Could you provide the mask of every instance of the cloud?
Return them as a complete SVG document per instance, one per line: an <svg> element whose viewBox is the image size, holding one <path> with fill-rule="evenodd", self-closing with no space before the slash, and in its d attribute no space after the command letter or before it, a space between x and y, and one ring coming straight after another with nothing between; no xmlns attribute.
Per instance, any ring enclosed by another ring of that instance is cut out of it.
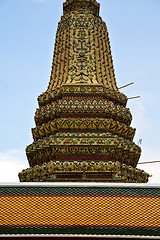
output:
<svg viewBox="0 0 160 240"><path fill-rule="evenodd" d="M19 150L7 150L9 151L1 152L0 153L0 182L19 182L18 173L22 171L22 170L27 168L28 167L27 160L23 151Z"/></svg>
<svg viewBox="0 0 160 240"><path fill-rule="evenodd" d="M151 128L152 126L148 119L147 119L146 115L147 115L145 106L142 102L137 100L137 101L131 104L130 105L129 107L131 108L131 112L133 117L132 126L136 128L138 132L139 133L141 134L142 132L147 130Z"/></svg>
<svg viewBox="0 0 160 240"><path fill-rule="evenodd" d="M158 163L154 163L142 164L138 164L137 167L144 170L145 171L149 173L149 174L153 176L151 178L150 176L149 183L160 184L160 176L159 172L160 168L160 162ZM147 162L156 161L160 161L160 150L154 149L150 147L144 147L142 153L141 157L139 162Z"/></svg>
<svg viewBox="0 0 160 240"><path fill-rule="evenodd" d="M41 2L41 3L49 1L50 0L33 0L31 1L37 2Z"/></svg>

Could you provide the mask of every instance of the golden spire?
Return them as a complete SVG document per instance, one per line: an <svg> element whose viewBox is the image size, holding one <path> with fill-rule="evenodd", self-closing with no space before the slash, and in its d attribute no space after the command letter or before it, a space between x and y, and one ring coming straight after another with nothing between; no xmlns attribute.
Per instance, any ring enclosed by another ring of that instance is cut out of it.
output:
<svg viewBox="0 0 160 240"><path fill-rule="evenodd" d="M101 182L115 181L124 182L148 182L148 174L135 168L138 162L142 150L133 141L135 130L130 125L132 118L130 111L126 106L127 101L127 97L118 91L115 77L108 33L106 25L99 16L99 4L94 0L67 0L64 4L64 13L58 25L51 75L49 86L47 91L43 93L38 97L39 107L36 111L35 116L36 127L32 129L34 142L26 148L27 157L31 168L23 171L19 175L21 181L78 181L82 182L86 181Z"/></svg>

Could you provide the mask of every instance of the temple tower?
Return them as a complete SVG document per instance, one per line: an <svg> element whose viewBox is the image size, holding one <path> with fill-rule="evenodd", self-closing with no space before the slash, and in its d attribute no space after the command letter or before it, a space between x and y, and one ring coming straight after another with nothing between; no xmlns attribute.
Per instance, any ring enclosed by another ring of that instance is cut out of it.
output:
<svg viewBox="0 0 160 240"><path fill-rule="evenodd" d="M67 0L63 5L63 15L58 25L55 44L51 75L48 89L38 97L39 108L36 110L35 117L36 127L32 131L34 142L26 148L26 152L30 168L22 171L19 175L20 181L49 181L53 182L57 181L96 182L147 182L149 175L143 171L136 168L142 150L133 141L135 130L130 126L132 118L130 111L126 106L128 98L124 94L119 91L116 82L109 38L106 24L102 20L99 14L100 5L94 0Z"/></svg>

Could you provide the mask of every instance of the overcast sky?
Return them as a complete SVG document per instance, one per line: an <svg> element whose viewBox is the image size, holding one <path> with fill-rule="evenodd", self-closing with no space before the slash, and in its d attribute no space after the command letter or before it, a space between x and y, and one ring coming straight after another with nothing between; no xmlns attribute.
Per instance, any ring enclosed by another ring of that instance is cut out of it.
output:
<svg viewBox="0 0 160 240"><path fill-rule="evenodd" d="M25 150L26 146L32 143L31 128L35 126L34 119L34 114L37 107L37 97L46 90L49 82L54 45L56 31L58 22L62 14L62 6L63 0L0 0L0 79L1 83L0 102L1 115L0 120L0 131L1 135L0 146L0 182L18 182L18 172L28 167L27 159L25 155ZM114 63L118 87L119 87L134 81L134 85L122 90L129 97L140 95L141 99L129 100L128 105L133 116L132 126L137 129L134 141L137 143L139 139L142 139L142 154L140 162L155 161L160 161L160 142L159 138L160 130L160 42L160 0L99 0L101 7L100 15L107 24L109 32ZM149 164L137 165L141 168L153 175L150 179L149 183L160 183L160 163Z"/></svg>

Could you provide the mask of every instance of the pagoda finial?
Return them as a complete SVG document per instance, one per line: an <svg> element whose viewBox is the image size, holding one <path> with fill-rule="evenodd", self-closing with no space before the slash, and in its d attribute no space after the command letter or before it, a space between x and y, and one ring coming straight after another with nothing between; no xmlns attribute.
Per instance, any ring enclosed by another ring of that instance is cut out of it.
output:
<svg viewBox="0 0 160 240"><path fill-rule="evenodd" d="M100 16L99 15L100 4L95 0L66 0L66 1L63 5L63 10L64 14L66 14L73 11L80 11L87 10L91 13L96 16Z"/></svg>

